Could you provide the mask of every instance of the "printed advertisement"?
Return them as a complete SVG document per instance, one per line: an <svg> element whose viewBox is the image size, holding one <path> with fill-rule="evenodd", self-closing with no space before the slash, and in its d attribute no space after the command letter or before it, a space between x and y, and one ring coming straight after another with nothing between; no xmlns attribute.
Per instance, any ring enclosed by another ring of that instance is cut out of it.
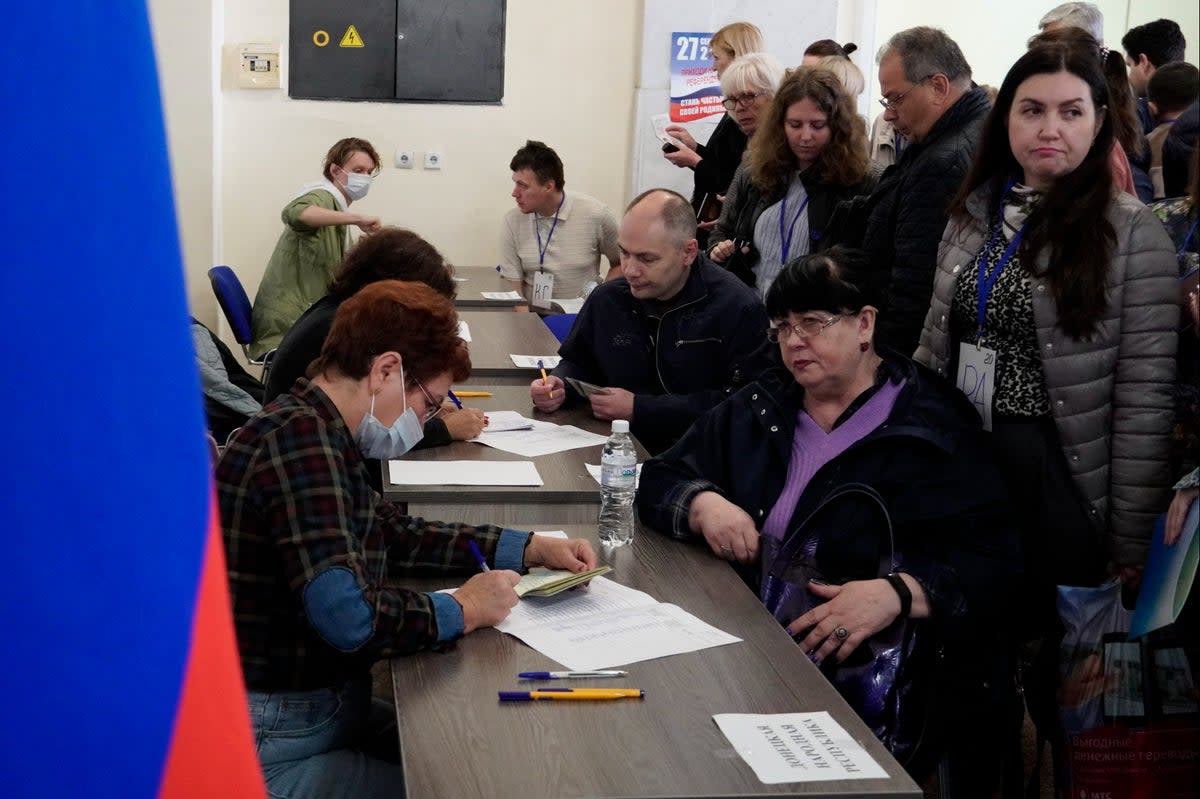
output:
<svg viewBox="0 0 1200 799"><path fill-rule="evenodd" d="M695 121L710 116L725 113L721 104L721 93L716 72L708 48L711 33L677 32L672 34L671 55L670 110L670 120L675 123Z"/></svg>

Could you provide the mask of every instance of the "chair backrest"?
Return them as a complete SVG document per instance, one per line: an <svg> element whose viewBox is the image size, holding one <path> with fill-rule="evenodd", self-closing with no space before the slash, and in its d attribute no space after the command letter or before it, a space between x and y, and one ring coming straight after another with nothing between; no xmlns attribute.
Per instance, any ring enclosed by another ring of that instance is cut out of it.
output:
<svg viewBox="0 0 1200 799"><path fill-rule="evenodd" d="M219 265L210 269L208 273L213 291L238 343L245 346L252 341L251 315L251 303L240 281L229 266Z"/></svg>
<svg viewBox="0 0 1200 799"><path fill-rule="evenodd" d="M543 317L543 321L561 345L569 333L576 319L577 314L558 314Z"/></svg>

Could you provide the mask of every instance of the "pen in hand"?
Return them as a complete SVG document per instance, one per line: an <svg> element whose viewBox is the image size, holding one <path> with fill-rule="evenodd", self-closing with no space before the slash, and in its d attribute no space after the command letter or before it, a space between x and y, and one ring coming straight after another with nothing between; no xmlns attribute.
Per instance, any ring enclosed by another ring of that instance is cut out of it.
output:
<svg viewBox="0 0 1200 799"><path fill-rule="evenodd" d="M454 405L458 410L463 410L463 406L459 398L455 394L452 390L448 390L446 396Z"/></svg>
<svg viewBox="0 0 1200 799"><path fill-rule="evenodd" d="M543 384L546 385L547 383L548 377L545 369L543 360L539 359L537 363L541 374ZM553 399L555 391L552 388L548 396Z"/></svg>
<svg viewBox="0 0 1200 799"><path fill-rule="evenodd" d="M467 543L470 550L473 556L477 562L481 571L485 573L491 570L477 544L474 539L469 539Z"/></svg>

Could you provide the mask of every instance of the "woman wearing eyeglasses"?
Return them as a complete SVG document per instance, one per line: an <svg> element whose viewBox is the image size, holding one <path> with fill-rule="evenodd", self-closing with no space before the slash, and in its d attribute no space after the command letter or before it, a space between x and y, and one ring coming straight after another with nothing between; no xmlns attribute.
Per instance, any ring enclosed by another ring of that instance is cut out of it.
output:
<svg viewBox="0 0 1200 799"><path fill-rule="evenodd" d="M797 257L821 248L821 236L838 202L869 193L877 180L868 160L865 122L856 113L853 98L832 71L801 66L787 76L765 110L761 126L731 184L721 216L710 240L709 256L764 295L783 265Z"/></svg>
<svg viewBox="0 0 1200 799"><path fill-rule="evenodd" d="M945 650L942 695L954 697L955 709L926 730L928 748L884 740L915 777L922 777L937 756L937 732L958 733L991 703L992 659L983 656L999 631L1017 556L1003 492L972 407L949 384L900 354L877 351L873 343L880 294L862 253L835 247L791 261L768 290L765 302L784 367L769 371L698 420L674 447L645 464L636 500L642 520L654 529L705 544L715 556L741 564L760 564L764 581L781 549L794 544L794 536L816 534L813 558L824 580L806 585L814 600L825 602L786 623L788 631L831 678L841 662L853 663L857 649L903 617L920 622L928 641ZM894 570L881 579L879 554L887 533L862 491L812 514L826 501L857 485L879 496L894 528ZM861 697L843 695L882 737Z"/></svg>
<svg viewBox="0 0 1200 799"><path fill-rule="evenodd" d="M310 380L299 379L291 391L270 402L233 437L216 467L216 484L234 620L258 756L271 796L335 797L394 797L404 794L393 710L372 707L370 667L377 661L439 646L504 619L516 604L517 572L536 564L578 572L596 565L596 555L588 541L555 539L489 525L451 524L410 517L370 488L362 459L400 457L421 437L421 422L437 412L453 380L465 379L471 369L466 345L457 335L457 316L451 301L423 283L384 280L367 285L340 305ZM399 586L404 577L462 575L465 580L454 594L416 592ZM493 569L475 559L473 546Z"/></svg>
<svg viewBox="0 0 1200 799"><path fill-rule="evenodd" d="M347 138L334 143L325 157L322 180L305 184L283 210L282 219L285 226L268 263L252 307L252 341L249 347L251 356L257 358L275 348L289 328L312 303L324 296L340 265L348 245L347 226L355 226L368 235L381 227L379 218L350 211L350 204L366 196L372 180L380 170L380 159L372 145L363 139Z"/></svg>

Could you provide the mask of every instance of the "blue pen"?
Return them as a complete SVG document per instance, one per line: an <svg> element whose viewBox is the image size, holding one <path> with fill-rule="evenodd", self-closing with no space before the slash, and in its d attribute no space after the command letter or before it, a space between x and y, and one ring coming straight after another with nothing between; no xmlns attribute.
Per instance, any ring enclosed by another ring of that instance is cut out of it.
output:
<svg viewBox="0 0 1200 799"><path fill-rule="evenodd" d="M448 390L446 395L449 400L453 403L458 410L463 410L463 405L459 399L452 390Z"/></svg>
<svg viewBox="0 0 1200 799"><path fill-rule="evenodd" d="M501 273L502 271L502 267L501 265L497 265L495 268L498 273Z"/></svg>
<svg viewBox="0 0 1200 799"><path fill-rule="evenodd" d="M482 572L488 572L491 570L477 544L474 539L468 539L468 546L472 554L476 560Z"/></svg>

